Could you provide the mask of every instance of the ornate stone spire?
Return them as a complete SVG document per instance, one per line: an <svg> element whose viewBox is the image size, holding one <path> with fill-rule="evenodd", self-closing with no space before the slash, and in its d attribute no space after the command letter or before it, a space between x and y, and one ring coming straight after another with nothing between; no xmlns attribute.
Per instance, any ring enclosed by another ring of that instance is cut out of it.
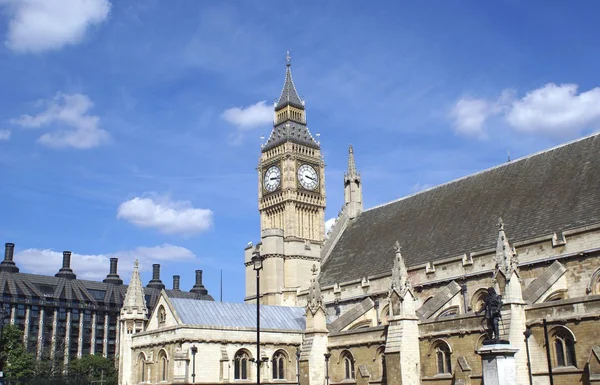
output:
<svg viewBox="0 0 600 385"><path fill-rule="evenodd" d="M504 223L501 217L498 221L498 235L495 260L496 264L496 273L500 271L504 274L507 280L510 279L513 272L518 272L518 260L516 252L510 245L505 232Z"/></svg>
<svg viewBox="0 0 600 385"><path fill-rule="evenodd" d="M308 306L310 310L314 313L319 307L322 307L323 299L320 287L318 280L317 273L318 269L314 263L311 271L312 271L313 276L311 279L311 284L309 289L308 302Z"/></svg>
<svg viewBox="0 0 600 385"><path fill-rule="evenodd" d="M144 291L139 273L139 266L137 258L134 263L134 268L127 290L120 315L131 314L136 314L147 318L148 313L147 305L145 299Z"/></svg>
<svg viewBox="0 0 600 385"><path fill-rule="evenodd" d="M353 149L352 145L349 145L349 150L348 165L347 176L353 176L357 175L355 162Z"/></svg>
<svg viewBox="0 0 600 385"><path fill-rule="evenodd" d="M401 252L401 246L397 240L394 246L395 254L394 264L392 271L392 277L391 288L402 292L407 289L411 287L410 281L408 277L407 269L403 258Z"/></svg>
<svg viewBox="0 0 600 385"><path fill-rule="evenodd" d="M345 206L347 207L349 218L353 219L363 211L362 192L362 187L360 175L357 171L355 161L353 148L351 144L349 147L348 164L348 169L344 176L344 192Z"/></svg>

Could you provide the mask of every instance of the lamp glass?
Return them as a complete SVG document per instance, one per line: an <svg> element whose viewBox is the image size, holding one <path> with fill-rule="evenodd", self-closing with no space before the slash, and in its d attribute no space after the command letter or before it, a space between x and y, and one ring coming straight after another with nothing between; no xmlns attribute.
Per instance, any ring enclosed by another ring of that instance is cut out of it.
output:
<svg viewBox="0 0 600 385"><path fill-rule="evenodd" d="M263 266L262 265L263 259L261 255L257 253L256 252L252 258L252 261L254 266L253 269L257 271L262 269Z"/></svg>

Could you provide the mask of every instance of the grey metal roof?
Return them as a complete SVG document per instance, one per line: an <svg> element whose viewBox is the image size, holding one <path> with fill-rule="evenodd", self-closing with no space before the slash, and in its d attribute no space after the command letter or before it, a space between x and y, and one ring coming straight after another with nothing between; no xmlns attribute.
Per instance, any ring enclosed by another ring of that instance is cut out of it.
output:
<svg viewBox="0 0 600 385"><path fill-rule="evenodd" d="M314 139L307 127L303 124L291 120L275 125L265 145L263 146L262 151L264 152L279 145L288 141L301 144L313 148L320 148L319 144Z"/></svg>
<svg viewBox="0 0 600 385"><path fill-rule="evenodd" d="M279 110L289 105L293 106L300 109L304 109L304 105L297 92L295 86L293 82L291 71L291 66L289 61L286 68L286 75L284 85L278 102L274 110Z"/></svg>
<svg viewBox="0 0 600 385"><path fill-rule="evenodd" d="M190 299L173 298L171 301L177 313L184 324L204 326L215 326L245 328L256 328L256 304L215 302ZM260 305L261 321L261 328L279 330L294 330L301 331L305 329L304 308L296 307L272 306Z"/></svg>
<svg viewBox="0 0 600 385"><path fill-rule="evenodd" d="M393 246L397 239L402 246L402 252L408 267L476 251L495 247L497 234L496 224L500 216L504 219L507 235L512 243L600 222L600 133L591 136L454 181L363 212L355 219L350 221L321 268L320 285L330 285L374 275L390 273L394 257Z"/></svg>

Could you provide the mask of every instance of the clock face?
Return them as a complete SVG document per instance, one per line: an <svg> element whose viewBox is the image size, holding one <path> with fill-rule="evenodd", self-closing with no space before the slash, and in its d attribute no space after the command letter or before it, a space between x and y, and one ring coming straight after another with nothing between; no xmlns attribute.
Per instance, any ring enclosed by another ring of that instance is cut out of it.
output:
<svg viewBox="0 0 600 385"><path fill-rule="evenodd" d="M308 190L314 190L318 187L319 181L319 177L314 167L308 164L304 164L299 167L298 172L298 181L302 187Z"/></svg>
<svg viewBox="0 0 600 385"><path fill-rule="evenodd" d="M280 170L278 166L270 166L264 174L263 184L264 188L267 192L272 192L276 190L280 186L281 178L281 174Z"/></svg>

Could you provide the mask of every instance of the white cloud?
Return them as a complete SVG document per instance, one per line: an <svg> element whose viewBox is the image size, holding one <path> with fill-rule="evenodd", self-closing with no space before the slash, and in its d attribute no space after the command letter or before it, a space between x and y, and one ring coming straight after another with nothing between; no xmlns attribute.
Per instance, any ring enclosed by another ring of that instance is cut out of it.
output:
<svg viewBox="0 0 600 385"><path fill-rule="evenodd" d="M545 134L553 136L566 136L578 134L583 130L600 124L600 86L587 91L577 94L578 85L572 84L557 85L550 83L543 87L529 92L521 99L513 102L506 118L507 122L516 130L522 132Z"/></svg>
<svg viewBox="0 0 600 385"><path fill-rule="evenodd" d="M325 234L328 234L330 230L331 230L337 219L338 218L329 218L325 223Z"/></svg>
<svg viewBox="0 0 600 385"><path fill-rule="evenodd" d="M455 130L459 133L480 138L486 138L485 122L494 115L502 115L508 125L515 131L557 137L573 136L579 134L586 129L594 128L600 126L600 86L587 91L577 94L578 86L574 84L557 85L552 82L542 87L528 92L522 99L516 99L514 90L504 90L496 101L481 99L460 99L453 107L450 114L454 121Z"/></svg>
<svg viewBox="0 0 600 385"><path fill-rule="evenodd" d="M127 282L132 272L134 260L138 258L141 271L148 271L152 269L152 264L167 261L193 261L196 257L193 252L185 248L168 244L151 247L139 247L134 249L105 254L88 255L73 253L71 257L71 268L78 278L82 279L101 280L108 274L110 265L110 258L115 257L119 259L118 272L121 278ZM48 249L25 249L15 254L15 261L22 270L36 274L54 275L62 267L62 252L55 251Z"/></svg>
<svg viewBox="0 0 600 385"><path fill-rule="evenodd" d="M228 122L236 126L241 130L245 130L264 125L272 122L274 113L272 107L266 105L266 101L261 101L246 107L235 107L227 109L223 112L222 117Z"/></svg>
<svg viewBox="0 0 600 385"><path fill-rule="evenodd" d="M468 99L462 98L455 104L451 111L451 115L454 119L454 128L457 133L478 138L485 138L486 136L484 129L485 122L491 114L492 110L489 102L482 99Z"/></svg>
<svg viewBox="0 0 600 385"><path fill-rule="evenodd" d="M118 209L117 218L124 219L137 226L155 228L161 232L167 234L178 234L189 235L202 232L210 228L213 223L213 212L208 209L193 208L189 201L172 201L165 197L151 198L136 197L121 204Z"/></svg>
<svg viewBox="0 0 600 385"><path fill-rule="evenodd" d="M0 130L0 141L3 140L9 140L11 135L11 131L9 130Z"/></svg>
<svg viewBox="0 0 600 385"><path fill-rule="evenodd" d="M12 50L18 52L31 52L35 53L59 49L69 44L77 44L83 39L89 27L100 24L107 19L111 6L110 1L106 0L0 0L0 5L7 6L12 17L8 25L8 31L5 45Z"/></svg>
<svg viewBox="0 0 600 385"><path fill-rule="evenodd" d="M50 100L40 102L47 106L46 110L36 115L25 114L16 119L11 120L12 123L29 128L37 128L49 126L56 124L60 127L55 131L44 134L38 138L38 142L49 147L56 148L70 147L80 149L86 149L98 146L107 142L110 137L108 132L100 128L100 117L88 114L88 110L93 107L93 103L87 95L81 94L67 94L59 93ZM65 130L65 126L71 128Z"/></svg>

